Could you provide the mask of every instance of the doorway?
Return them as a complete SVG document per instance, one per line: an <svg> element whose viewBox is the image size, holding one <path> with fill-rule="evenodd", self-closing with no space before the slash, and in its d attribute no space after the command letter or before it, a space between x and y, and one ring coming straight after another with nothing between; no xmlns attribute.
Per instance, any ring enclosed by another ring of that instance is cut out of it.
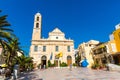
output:
<svg viewBox="0 0 120 80"><path fill-rule="evenodd" d="M58 63L59 59L59 58L56 54L54 62L55 63L55 67L58 67L59 65L59 61Z"/></svg>
<svg viewBox="0 0 120 80"><path fill-rule="evenodd" d="M55 62L55 67L58 67L58 60L53 61Z"/></svg>
<svg viewBox="0 0 120 80"><path fill-rule="evenodd" d="M41 67L43 70L44 66L46 66L47 58L45 55L41 57Z"/></svg>
<svg viewBox="0 0 120 80"><path fill-rule="evenodd" d="M69 67L71 63L72 65L72 57L71 56L67 56L67 64Z"/></svg>

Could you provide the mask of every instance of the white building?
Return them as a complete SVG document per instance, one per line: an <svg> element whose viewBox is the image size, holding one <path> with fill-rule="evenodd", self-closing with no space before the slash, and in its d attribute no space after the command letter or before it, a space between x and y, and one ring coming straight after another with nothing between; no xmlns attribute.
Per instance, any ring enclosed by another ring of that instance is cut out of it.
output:
<svg viewBox="0 0 120 80"><path fill-rule="evenodd" d="M81 60L82 60L86 58L87 59L89 64L88 67L91 67L94 62L93 59L91 52L91 49L95 47L95 45L99 43L100 42L95 40L91 40L85 43L84 41L83 43L79 45L78 50L79 56L80 54Z"/></svg>
<svg viewBox="0 0 120 80"><path fill-rule="evenodd" d="M41 31L42 31L41 27L42 29L41 25L42 17L40 13L38 13L35 15L34 22L34 26L33 31L31 44L30 51L30 57L31 57L35 58L33 60L35 65L37 66L39 64L43 65L47 65L49 59L53 64L54 62L57 67L58 65L58 61L67 63L69 66L71 63L75 63L74 54L73 55L74 51L74 41L69 39L67 39L66 40L65 35L60 29L56 28L51 32L49 32L49 37L46 39L42 39L41 36L42 38ZM58 57L55 55L59 55L57 54L62 53L62 58L61 56L58 60Z"/></svg>

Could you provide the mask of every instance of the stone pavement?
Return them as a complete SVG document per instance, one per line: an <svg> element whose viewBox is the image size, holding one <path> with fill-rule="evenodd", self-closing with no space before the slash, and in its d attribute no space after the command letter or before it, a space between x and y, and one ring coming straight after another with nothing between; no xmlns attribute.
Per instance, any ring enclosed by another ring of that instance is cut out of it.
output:
<svg viewBox="0 0 120 80"><path fill-rule="evenodd" d="M17 80L120 80L120 72L116 71L109 71L97 70L93 70L86 68L72 68L72 71L69 70L69 68L48 68L50 69L41 70L37 70L27 73L22 74L20 78Z"/></svg>

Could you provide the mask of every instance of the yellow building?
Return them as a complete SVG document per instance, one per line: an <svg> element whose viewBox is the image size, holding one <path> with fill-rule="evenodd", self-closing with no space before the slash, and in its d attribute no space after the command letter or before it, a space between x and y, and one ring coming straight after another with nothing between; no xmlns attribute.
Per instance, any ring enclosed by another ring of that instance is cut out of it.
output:
<svg viewBox="0 0 120 80"><path fill-rule="evenodd" d="M107 45L108 49L107 50L109 51L107 52L113 55L116 54L117 50L115 40L111 40L107 42L108 47Z"/></svg>
<svg viewBox="0 0 120 80"><path fill-rule="evenodd" d="M115 32L114 30L113 32L110 36L110 41L114 42L116 47L116 52L112 53L115 54L113 56L116 64L119 64L120 62L120 24L119 24L115 26L116 28ZM115 48L114 47L114 49L115 49Z"/></svg>
<svg viewBox="0 0 120 80"><path fill-rule="evenodd" d="M56 28L53 31L49 32L49 34L48 38L42 38L41 31L42 31L41 27L42 29L41 25L42 17L40 13L37 13L35 16L34 22L34 26L33 31L31 44L30 49L30 57L33 57L33 59L35 66L39 65L39 64L43 65L47 65L48 64L48 60L50 60L53 64L54 62L56 66L59 66L59 61L62 62L64 62L68 64L69 65L73 63L75 63L74 50L74 41L70 39L66 39L65 36L65 35L60 29ZM44 33L44 30L43 31Z"/></svg>
<svg viewBox="0 0 120 80"><path fill-rule="evenodd" d="M117 30L113 31L112 36L113 34L114 38L116 44L117 52L120 52L120 25L119 23L116 27L116 29Z"/></svg>

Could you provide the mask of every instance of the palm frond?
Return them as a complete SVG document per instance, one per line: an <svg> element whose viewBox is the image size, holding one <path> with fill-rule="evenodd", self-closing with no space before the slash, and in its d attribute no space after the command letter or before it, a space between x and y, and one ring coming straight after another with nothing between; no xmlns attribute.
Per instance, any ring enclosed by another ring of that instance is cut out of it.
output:
<svg viewBox="0 0 120 80"><path fill-rule="evenodd" d="M13 30L11 29L5 28L1 27L3 28L0 28L1 31L6 31L13 32Z"/></svg>

